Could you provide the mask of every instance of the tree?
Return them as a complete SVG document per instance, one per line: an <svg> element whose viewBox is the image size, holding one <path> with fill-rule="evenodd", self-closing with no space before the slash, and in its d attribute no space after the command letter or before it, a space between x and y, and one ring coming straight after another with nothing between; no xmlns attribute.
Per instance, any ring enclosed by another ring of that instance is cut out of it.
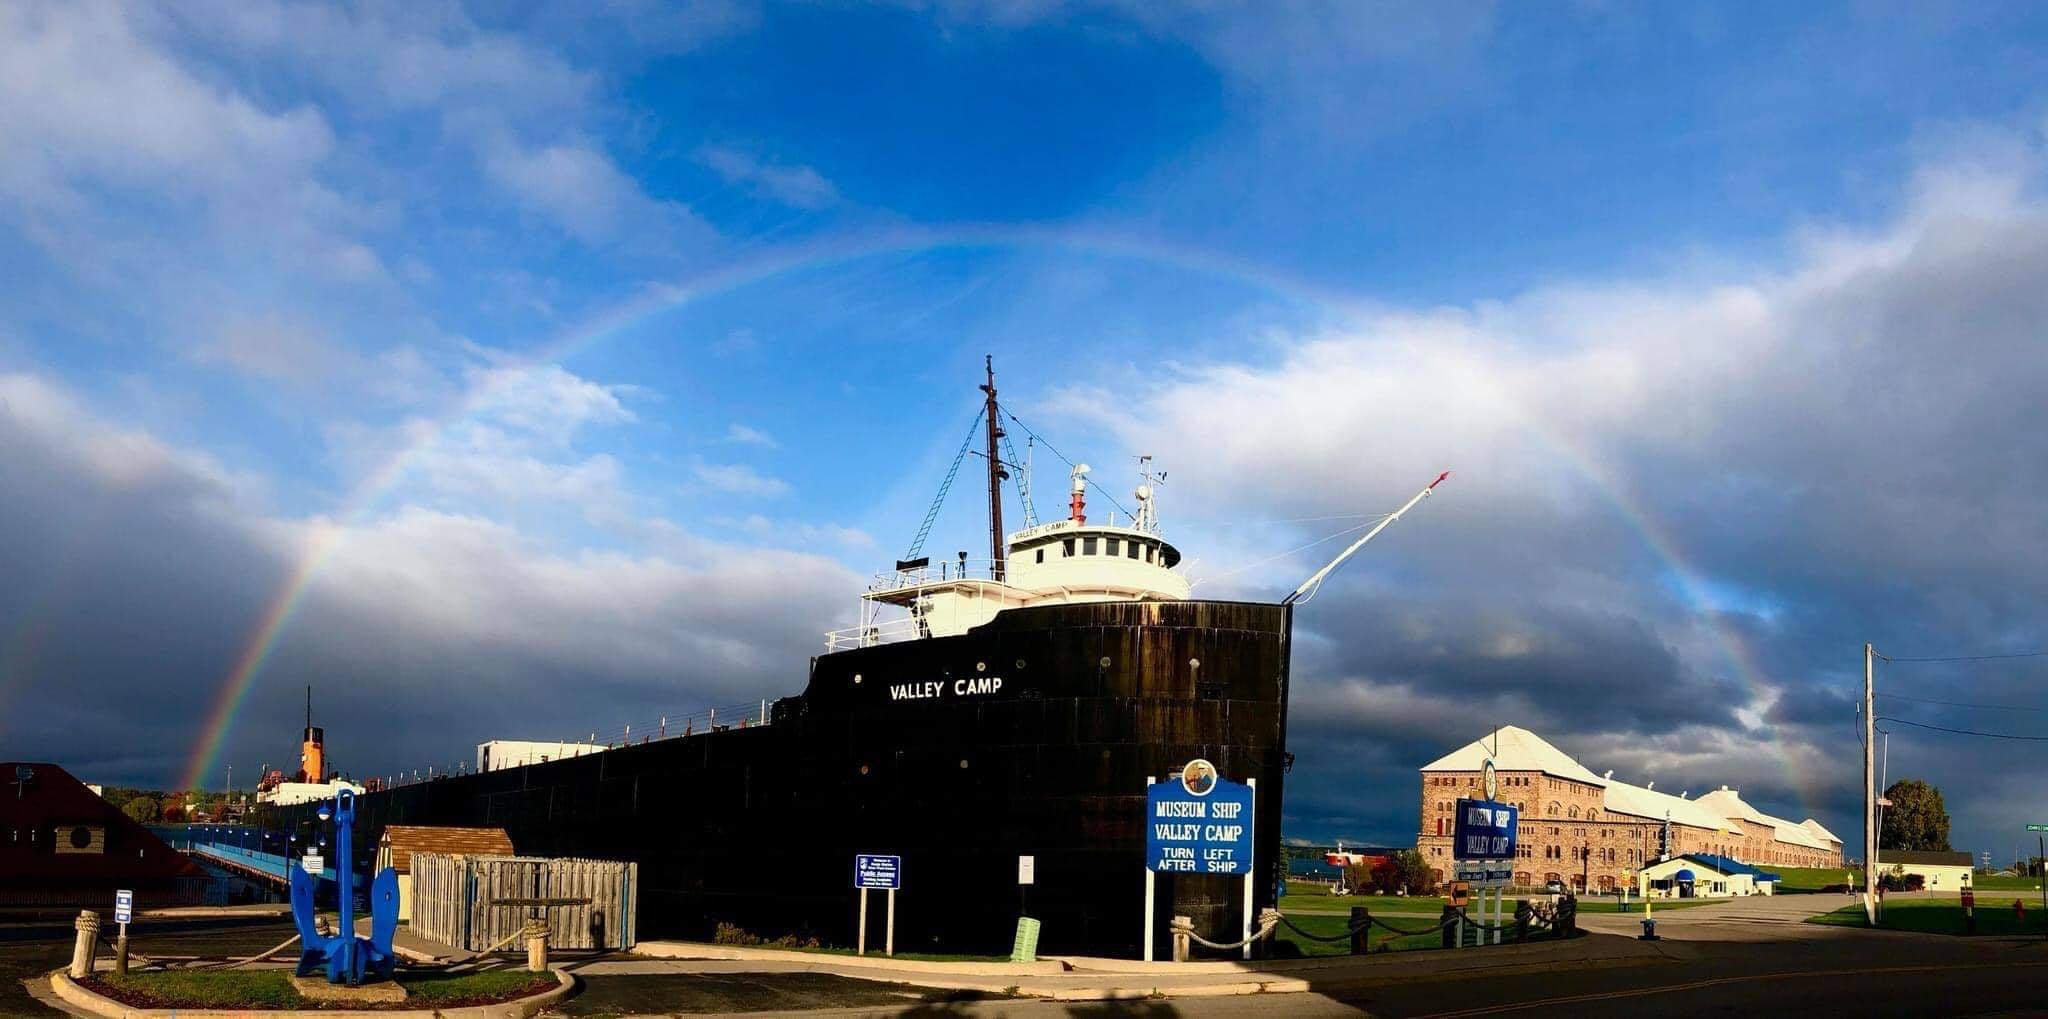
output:
<svg viewBox="0 0 2048 1019"><path fill-rule="evenodd" d="M120 807L128 817L140 823L151 823L157 821L161 814L161 805L156 799L142 794L129 799Z"/></svg>
<svg viewBox="0 0 2048 1019"><path fill-rule="evenodd" d="M165 797L161 804L161 810L163 817L166 821L176 822L186 820L185 806L182 794L172 793Z"/></svg>
<svg viewBox="0 0 2048 1019"><path fill-rule="evenodd" d="M1950 821L1940 790L1919 779L1902 779L1889 786L1884 794L1891 804L1883 809L1879 848L1907 851L1950 851L1949 835Z"/></svg>

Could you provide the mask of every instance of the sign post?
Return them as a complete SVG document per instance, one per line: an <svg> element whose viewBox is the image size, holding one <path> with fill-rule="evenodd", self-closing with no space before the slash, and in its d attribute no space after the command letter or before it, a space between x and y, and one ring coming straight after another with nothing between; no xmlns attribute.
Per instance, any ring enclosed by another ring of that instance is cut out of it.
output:
<svg viewBox="0 0 2048 1019"><path fill-rule="evenodd" d="M1144 912L1142 945L1143 949L1142 955L1143 961L1150 962L1154 961L1154 931L1156 874L1150 864L1150 837L1148 833L1148 858L1144 868ZM1156 776L1147 776L1146 783L1148 806L1148 819L1150 811L1150 789L1156 780Z"/></svg>
<svg viewBox="0 0 2048 1019"><path fill-rule="evenodd" d="M1200 758L1189 762L1172 780L1147 784L1145 956L1151 961L1154 875L1158 872L1238 876L1242 881L1244 958L1251 957L1249 939L1256 929L1253 907L1253 832L1255 813L1255 781L1240 783L1224 779L1212 763Z"/></svg>
<svg viewBox="0 0 2048 1019"><path fill-rule="evenodd" d="M1455 804L1453 858L1457 879L1479 889L1482 923L1490 915L1494 944L1501 943L1501 927L1504 917L1504 889L1512 876L1512 863L1516 855L1519 808L1491 800L1460 799ZM1491 914L1487 910L1485 893L1488 888L1494 892ZM1475 941L1480 944L1486 943L1485 930L1481 928Z"/></svg>
<svg viewBox="0 0 2048 1019"><path fill-rule="evenodd" d="M893 937L896 891L900 888L901 872L901 857L896 855L857 854L854 873L855 885L859 891L857 955L864 955L868 923L867 918L868 892L873 888L887 891L885 941L885 954L893 956Z"/></svg>
<svg viewBox="0 0 2048 1019"><path fill-rule="evenodd" d="M116 890L115 918L119 927L116 951L116 973L125 977L128 967L128 926L132 919L133 901L133 890Z"/></svg>

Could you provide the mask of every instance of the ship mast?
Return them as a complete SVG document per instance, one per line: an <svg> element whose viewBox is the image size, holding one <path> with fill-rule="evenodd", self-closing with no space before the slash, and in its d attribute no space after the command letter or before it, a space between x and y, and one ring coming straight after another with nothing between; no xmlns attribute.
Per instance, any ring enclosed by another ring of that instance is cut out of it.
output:
<svg viewBox="0 0 2048 1019"><path fill-rule="evenodd" d="M992 355L985 355L986 382L979 388L985 393L986 457L988 468L988 493L992 571L992 578L1000 582L1004 579L1006 570L1001 498L1001 481L1008 476L999 455L999 440L1005 435L999 423L999 410L992 364Z"/></svg>

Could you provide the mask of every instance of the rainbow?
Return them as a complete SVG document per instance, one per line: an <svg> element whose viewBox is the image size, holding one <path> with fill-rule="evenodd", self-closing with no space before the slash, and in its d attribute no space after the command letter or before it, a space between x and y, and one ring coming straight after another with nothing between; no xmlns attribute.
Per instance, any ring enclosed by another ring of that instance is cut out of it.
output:
<svg viewBox="0 0 2048 1019"><path fill-rule="evenodd" d="M1358 319L1377 307L1371 303L1252 262L1212 252L1085 228L1003 225L963 225L934 229L901 229L776 248L686 280L651 287L497 367L385 462L366 474L330 517L314 519L288 574L259 617L210 704L179 787L196 789L213 769L243 703L322 570L337 555L349 526L375 507L397 485L414 462L449 431L485 407L522 374L556 363L661 314L748 288L793 272L827 268L883 256L948 250L1049 248L1125 258L1230 280L1342 320ZM1694 605L1706 605L1705 588L1671 536L1655 525L1593 459L1546 426L1532 421L1532 428L1590 480L1678 578ZM1755 697L1773 689L1737 638L1709 621L1729 663Z"/></svg>

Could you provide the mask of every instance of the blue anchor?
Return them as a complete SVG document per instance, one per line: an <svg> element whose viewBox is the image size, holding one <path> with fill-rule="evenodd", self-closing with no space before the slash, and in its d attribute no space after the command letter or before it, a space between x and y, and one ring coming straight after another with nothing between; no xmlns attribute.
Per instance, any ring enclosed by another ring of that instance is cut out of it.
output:
<svg viewBox="0 0 2048 1019"><path fill-rule="evenodd" d="M295 973L307 977L324 966L330 983L360 986L366 974L382 980L391 978L397 962L391 946L398 920L398 884L395 870L387 867L375 876L370 887L371 934L366 938L355 935L353 891L352 830L355 817L354 791L344 788L338 792L332 805L322 804L318 810L320 821L335 820L337 848L335 864L340 912L338 932L332 937L320 936L314 923L314 900L320 878L300 866L288 866L291 910L303 949Z"/></svg>

